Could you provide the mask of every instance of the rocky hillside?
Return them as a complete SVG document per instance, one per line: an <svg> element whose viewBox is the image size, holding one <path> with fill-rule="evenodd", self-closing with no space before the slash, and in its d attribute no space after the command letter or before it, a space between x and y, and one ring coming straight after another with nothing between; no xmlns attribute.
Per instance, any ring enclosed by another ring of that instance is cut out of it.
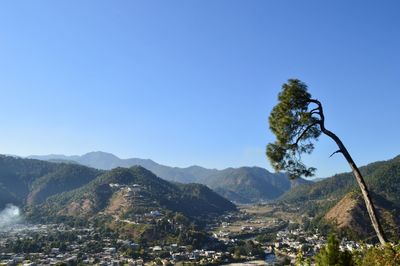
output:
<svg viewBox="0 0 400 266"><path fill-rule="evenodd" d="M374 231L371 225L367 210L363 199L360 192L350 192L343 197L338 203L325 214L324 219L329 222L335 225L338 228L350 232L358 238L362 238L366 236L374 236ZM398 239L399 232L398 225L400 225L399 209L393 203L378 195L374 195L373 199L375 203L379 219L384 223L382 224L384 231L389 239Z"/></svg>

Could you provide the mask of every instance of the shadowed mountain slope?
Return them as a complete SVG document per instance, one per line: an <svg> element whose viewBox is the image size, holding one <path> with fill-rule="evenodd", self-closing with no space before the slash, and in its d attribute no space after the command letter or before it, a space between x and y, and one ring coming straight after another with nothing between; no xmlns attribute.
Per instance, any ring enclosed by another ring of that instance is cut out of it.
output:
<svg viewBox="0 0 400 266"><path fill-rule="evenodd" d="M18 205L22 205L40 202L52 195L77 188L87 183L103 172L99 170L93 169L83 166L72 164L67 164L53 163L39 160L25 159L8 156L4 156L0 155L0 208L9 202Z"/></svg>

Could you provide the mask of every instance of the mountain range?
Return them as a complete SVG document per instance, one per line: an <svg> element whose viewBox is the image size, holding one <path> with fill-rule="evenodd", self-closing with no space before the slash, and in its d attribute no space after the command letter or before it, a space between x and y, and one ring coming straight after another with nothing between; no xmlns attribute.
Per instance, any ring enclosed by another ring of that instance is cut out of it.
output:
<svg viewBox="0 0 400 266"><path fill-rule="evenodd" d="M172 167L159 164L149 159L129 158L131 159L121 159L112 154L103 152L91 152L80 156L50 155L39 156L35 155L29 156L28 158L58 162L64 162L76 163L98 169L109 170L118 167L131 167L137 165L144 167L163 179L174 182L185 183L197 183L206 185L221 195L234 202L241 203L250 203L274 200L293 187L299 184L312 183L303 179L299 179L292 181L285 175L281 173L271 173L266 169L258 167L251 167L229 168L223 170L209 169L198 166L191 166L186 168Z"/></svg>
<svg viewBox="0 0 400 266"><path fill-rule="evenodd" d="M104 213L124 217L153 210L180 212L188 216L219 213L237 208L228 199L238 202L254 202L273 199L300 207L300 213L313 217L318 221L329 224L346 231L350 231L360 237L373 235L366 209L352 173L343 173L315 182L302 181L290 182L284 174L273 174L264 169L257 167L230 168L222 170L208 169L197 166L185 168L170 167L158 164L150 160L134 159L121 159L108 153L95 152L80 156L57 156L35 157L43 160L22 158L0 155L0 209L8 203L29 207L38 216L72 216L85 217ZM398 238L400 225L400 155L390 160L375 162L360 168L377 208L378 214L389 237L393 239ZM189 182L201 182L203 185Z"/></svg>
<svg viewBox="0 0 400 266"><path fill-rule="evenodd" d="M107 210L107 206L114 204L116 206L128 206L113 214L124 215L128 213L134 214L139 212L157 210L180 212L190 216L200 216L227 211L235 210L236 206L207 187L199 184L179 184L166 181L158 177L148 170L139 166L128 168L116 168L112 170L100 170L77 164L67 163L56 163L32 159L28 159L5 156L0 156L0 209L11 203L35 211L30 213L38 218L57 216L81 216L94 215ZM137 196L125 197L124 192L135 188L141 190ZM125 204L121 200L128 200Z"/></svg>

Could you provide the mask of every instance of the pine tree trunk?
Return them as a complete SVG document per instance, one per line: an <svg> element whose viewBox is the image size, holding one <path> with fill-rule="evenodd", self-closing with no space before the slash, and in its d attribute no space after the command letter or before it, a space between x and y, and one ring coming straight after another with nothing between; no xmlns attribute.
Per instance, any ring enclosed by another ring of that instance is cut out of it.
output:
<svg viewBox="0 0 400 266"><path fill-rule="evenodd" d="M379 240L382 245L386 244L386 240L380 223L378 219L376 214L376 210L371 199L369 192L360 171L342 142L336 135L321 125L322 132L330 137L335 141L339 148L339 151L342 153L349 164L355 177L359 187L360 187L371 222L374 229Z"/></svg>
<svg viewBox="0 0 400 266"><path fill-rule="evenodd" d="M376 214L376 210L371 199L370 195L364 180L358 168L344 145L340 139L332 132L325 128L325 119L323 109L321 102L315 99L311 99L308 101L318 105L318 115L320 115L320 119L319 124L322 132L331 138L335 141L339 148L337 152L341 152L349 164L355 177L362 194L372 225L380 242L382 245L386 244L386 240L383 231Z"/></svg>

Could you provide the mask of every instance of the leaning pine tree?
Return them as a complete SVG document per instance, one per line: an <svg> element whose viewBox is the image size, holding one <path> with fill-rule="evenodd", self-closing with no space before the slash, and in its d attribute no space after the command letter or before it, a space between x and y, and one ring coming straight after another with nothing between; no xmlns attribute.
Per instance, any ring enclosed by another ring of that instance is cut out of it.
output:
<svg viewBox="0 0 400 266"><path fill-rule="evenodd" d="M385 244L386 242L382 228L377 217L375 208L364 180L358 168L341 140L332 132L325 128L325 119L321 102L315 99L311 98L311 94L307 90L307 85L299 80L295 79L290 79L287 83L282 86L282 90L278 96L279 103L273 109L269 117L269 122L270 128L277 138L275 142L268 144L266 153L275 170L280 171L285 170L291 179L303 176L308 177L313 175L316 169L312 167L307 167L301 160L301 155L305 153L309 154L313 151L314 147L313 141L317 139L322 133L334 140L338 147L338 150L332 154L341 153L345 158L349 164L360 188L374 229L381 244Z"/></svg>

